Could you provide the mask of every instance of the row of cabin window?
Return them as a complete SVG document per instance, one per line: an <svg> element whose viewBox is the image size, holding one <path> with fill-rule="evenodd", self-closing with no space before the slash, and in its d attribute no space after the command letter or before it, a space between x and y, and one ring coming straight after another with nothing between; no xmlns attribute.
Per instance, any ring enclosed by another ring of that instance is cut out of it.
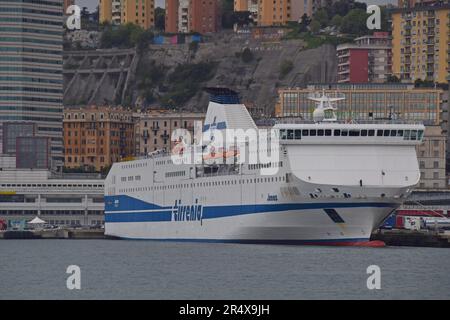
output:
<svg viewBox="0 0 450 320"><path fill-rule="evenodd" d="M185 176L185 171L178 171L174 172L169 172L165 173L165 177L167 178L170 177Z"/></svg>
<svg viewBox="0 0 450 320"><path fill-rule="evenodd" d="M122 182L131 181L139 181L141 180L141 176L140 175L133 177L134 176L122 177L121 176L121 180Z"/></svg>
<svg viewBox="0 0 450 320"><path fill-rule="evenodd" d="M301 139L302 136L349 136L353 137L362 136L379 136L401 137L405 140L421 140L423 137L423 130L386 130L364 129L360 130L334 129L335 130L329 129L280 129L280 140L296 140Z"/></svg>
<svg viewBox="0 0 450 320"><path fill-rule="evenodd" d="M248 167L249 170L254 170L264 168L278 167L282 167L283 165L282 161L274 163L260 164L249 164Z"/></svg>
<svg viewBox="0 0 450 320"><path fill-rule="evenodd" d="M104 188L104 185L100 184L93 184L95 185L89 184L0 184L0 187L50 187L56 188L64 187L68 187L72 188L76 187L81 188L79 187L87 188L85 187L93 188L91 187L98 188Z"/></svg>
<svg viewBox="0 0 450 320"><path fill-rule="evenodd" d="M186 184L169 185L163 186L143 187L131 188L119 189L119 193L129 192L150 191L154 191L174 189L182 188L197 187L224 186L223 185L247 184L256 183L263 183L278 182L285 181L286 178L283 176L275 176L277 177L256 178L237 180L229 180L209 182L205 182Z"/></svg>
<svg viewBox="0 0 450 320"><path fill-rule="evenodd" d="M120 167L123 169L131 169L138 168L147 167L147 163L145 162L143 162L141 163L124 164Z"/></svg>

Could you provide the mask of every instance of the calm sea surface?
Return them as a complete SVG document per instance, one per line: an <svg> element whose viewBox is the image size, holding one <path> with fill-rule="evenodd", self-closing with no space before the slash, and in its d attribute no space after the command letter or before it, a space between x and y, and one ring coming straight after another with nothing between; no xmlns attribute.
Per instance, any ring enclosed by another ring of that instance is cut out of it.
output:
<svg viewBox="0 0 450 320"><path fill-rule="evenodd" d="M141 241L87 240L1 240L0 245L0 299L228 299L412 299L450 299L450 249L391 247L378 249L364 248L220 244L184 243ZM66 268L70 265L78 265L81 269L81 290L67 290L66 285ZM381 290L368 290L366 284L368 275L365 271L369 265L378 265L381 269Z"/></svg>

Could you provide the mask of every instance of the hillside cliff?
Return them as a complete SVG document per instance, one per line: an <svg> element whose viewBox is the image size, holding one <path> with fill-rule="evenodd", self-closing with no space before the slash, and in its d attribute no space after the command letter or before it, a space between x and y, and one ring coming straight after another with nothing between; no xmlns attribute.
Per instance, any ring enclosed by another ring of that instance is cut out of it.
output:
<svg viewBox="0 0 450 320"><path fill-rule="evenodd" d="M131 64L132 75L122 76L123 80L116 87L104 78L105 86L98 82L103 77L79 77L71 82L71 87L90 87L87 83L75 83L81 81L93 81L92 86L97 87L91 94L95 96L83 97L83 93L78 92L77 101L86 101L130 105L145 107L162 104L172 108L203 111L207 105L207 95L200 90L205 86L226 86L239 91L243 101L260 109L266 115L272 114L277 98L277 87L296 87L315 82L335 82L337 63L335 48L331 45L324 45L315 49L305 50L302 40L291 40L267 42L256 41L233 34L226 34L211 41L198 44L162 45L153 45L136 56L136 62ZM66 85L72 79L66 79ZM115 76L118 82L121 77ZM95 69L95 65L87 68Z"/></svg>

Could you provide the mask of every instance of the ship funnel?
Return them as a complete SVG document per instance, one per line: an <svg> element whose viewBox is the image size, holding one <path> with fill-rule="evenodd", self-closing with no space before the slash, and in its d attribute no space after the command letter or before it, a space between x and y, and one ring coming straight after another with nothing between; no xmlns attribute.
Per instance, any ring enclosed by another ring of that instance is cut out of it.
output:
<svg viewBox="0 0 450 320"><path fill-rule="evenodd" d="M210 88L203 88L210 96L210 100L207 111L203 131L209 131L231 129L241 129L246 130L251 128L256 130L256 126L247 109L240 101L239 95L236 91L226 88Z"/></svg>

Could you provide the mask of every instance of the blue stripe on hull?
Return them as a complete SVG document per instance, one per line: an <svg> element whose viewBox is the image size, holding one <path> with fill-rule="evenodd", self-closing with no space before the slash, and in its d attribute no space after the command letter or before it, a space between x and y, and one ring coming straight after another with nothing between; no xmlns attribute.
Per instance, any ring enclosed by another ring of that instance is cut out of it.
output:
<svg viewBox="0 0 450 320"><path fill-rule="evenodd" d="M372 207L381 208L395 208L399 205L391 203L325 203L281 204L247 205L217 206L203 207L202 220L228 217L247 214L264 213L271 213L283 211L321 209L352 208L368 208ZM120 210L110 210L113 212L106 212L105 217L105 222L109 223L122 222L155 222L172 221L172 215L171 211L167 211L171 207L158 207L166 211L159 211L130 213L113 213ZM121 210L127 211L140 210L133 208L125 208L121 205ZM153 209L157 205L149 204Z"/></svg>

